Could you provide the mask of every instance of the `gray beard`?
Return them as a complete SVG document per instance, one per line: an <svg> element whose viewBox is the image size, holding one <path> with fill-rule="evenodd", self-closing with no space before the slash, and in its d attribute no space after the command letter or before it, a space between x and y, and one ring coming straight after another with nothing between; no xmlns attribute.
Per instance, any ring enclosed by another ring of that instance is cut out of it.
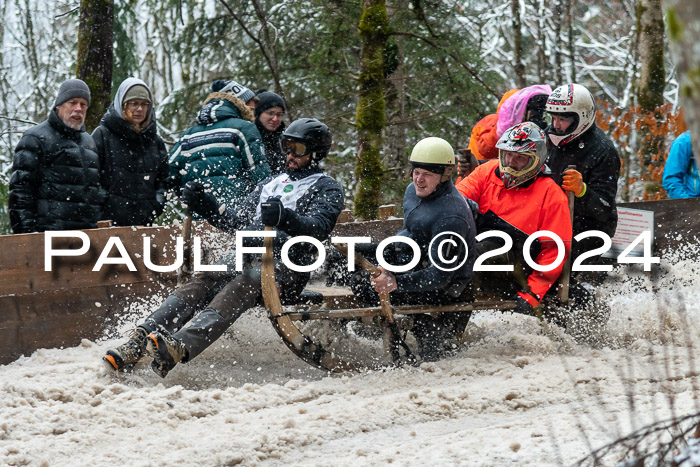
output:
<svg viewBox="0 0 700 467"><path fill-rule="evenodd" d="M64 124L68 127L74 130L79 131L83 128L83 123L79 124L76 128L76 124L74 124L69 120L67 121L63 121Z"/></svg>

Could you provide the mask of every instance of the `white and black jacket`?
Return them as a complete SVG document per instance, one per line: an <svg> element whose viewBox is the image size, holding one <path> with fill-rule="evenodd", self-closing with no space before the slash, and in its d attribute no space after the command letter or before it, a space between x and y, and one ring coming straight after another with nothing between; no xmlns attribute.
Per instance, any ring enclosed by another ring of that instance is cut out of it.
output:
<svg viewBox="0 0 700 467"><path fill-rule="evenodd" d="M310 236L321 241L328 240L344 204L343 192L339 182L324 173L319 167L294 172L290 174L284 173L262 181L236 209L228 208L222 213L207 219L211 224L229 233L234 233L238 230L253 231L261 231L265 229L260 216L260 204L269 197L279 196L288 212L282 223L276 227L277 233L274 243L276 256L278 256L282 246L290 237L301 236ZM315 248L307 243L298 243L290 251L290 257L296 264L303 265L312 263L315 256ZM248 238L244 243L245 246L262 246L262 238Z"/></svg>

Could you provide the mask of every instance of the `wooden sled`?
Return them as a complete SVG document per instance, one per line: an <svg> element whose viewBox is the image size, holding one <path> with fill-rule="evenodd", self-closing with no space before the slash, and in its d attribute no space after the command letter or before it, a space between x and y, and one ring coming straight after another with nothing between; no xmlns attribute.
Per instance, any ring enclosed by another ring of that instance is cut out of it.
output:
<svg viewBox="0 0 700 467"><path fill-rule="evenodd" d="M344 296L341 301L336 298L336 304L342 302L339 308L333 307L333 300L324 300L325 307L296 307L285 311L280 300L278 288L275 278L273 255L273 239L269 236L263 240L266 250L263 256L262 277L262 289L264 301L274 328L291 351L300 358L311 365L321 369L336 373L376 368L391 365L400 365L407 361L412 363L419 361L405 342L403 336L412 326L412 316L419 314L429 314L435 317L441 313L470 312L481 310L496 310L507 311L515 308L515 301L504 301L498 298L445 305L417 305L391 306L388 294L380 294L381 307L341 307L353 302L352 297ZM344 323L355 321L378 328L381 332L383 356L368 364L362 364L342 356L338 350L329 348L300 329L300 324L323 320ZM376 267L356 253L356 264L372 275L378 274ZM335 245L338 249L346 253L341 246ZM400 350L400 346L405 351L402 357Z"/></svg>

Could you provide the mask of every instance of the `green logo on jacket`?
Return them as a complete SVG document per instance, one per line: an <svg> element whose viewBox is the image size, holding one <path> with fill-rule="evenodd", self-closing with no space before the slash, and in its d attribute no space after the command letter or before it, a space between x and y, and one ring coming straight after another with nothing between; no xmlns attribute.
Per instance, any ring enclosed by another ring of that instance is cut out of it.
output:
<svg viewBox="0 0 700 467"><path fill-rule="evenodd" d="M291 184L287 185L283 188L284 193L288 193L292 191L293 189L293 185Z"/></svg>

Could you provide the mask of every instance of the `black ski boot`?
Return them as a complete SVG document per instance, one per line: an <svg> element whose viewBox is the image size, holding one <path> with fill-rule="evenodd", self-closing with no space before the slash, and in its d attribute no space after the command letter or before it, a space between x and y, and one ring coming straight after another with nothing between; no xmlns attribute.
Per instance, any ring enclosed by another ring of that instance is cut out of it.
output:
<svg viewBox="0 0 700 467"><path fill-rule="evenodd" d="M414 320L413 333L418 345L419 354L424 362L432 362L440 360L445 355L446 351L445 347L448 335L448 328L440 320L435 319L428 315L418 315Z"/></svg>
<svg viewBox="0 0 700 467"><path fill-rule="evenodd" d="M174 368L176 364L186 359L187 355L187 350L183 344L178 340L164 333L154 332L147 336L147 351L154 357L151 366L154 372L163 378Z"/></svg>
<svg viewBox="0 0 700 467"><path fill-rule="evenodd" d="M113 349L108 349L103 359L110 367L116 371L122 371L133 367L141 358L146 347L147 341L147 330L140 326L135 328L127 342Z"/></svg>

